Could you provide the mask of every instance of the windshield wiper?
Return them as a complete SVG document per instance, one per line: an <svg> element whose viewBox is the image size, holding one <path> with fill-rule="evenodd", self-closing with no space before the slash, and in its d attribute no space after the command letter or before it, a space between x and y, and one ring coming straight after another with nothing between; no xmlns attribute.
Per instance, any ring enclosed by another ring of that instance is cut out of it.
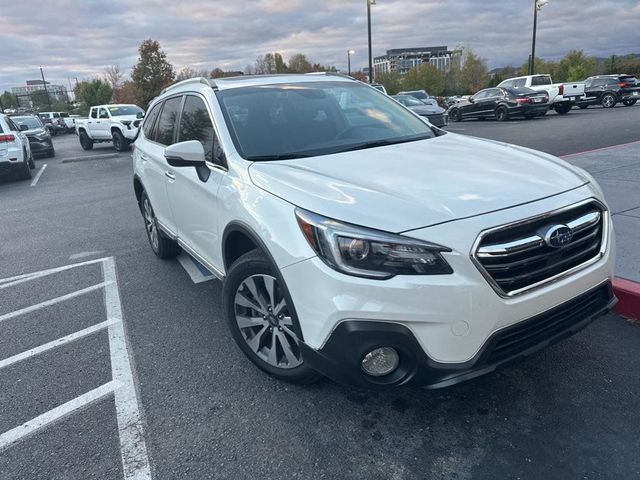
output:
<svg viewBox="0 0 640 480"><path fill-rule="evenodd" d="M359 150L391 145L411 142L425 139L434 138L430 136L421 136L413 136L408 138L396 139L388 139L371 141L365 142L351 146L334 153L339 153Z"/></svg>
<svg viewBox="0 0 640 480"><path fill-rule="evenodd" d="M263 155L251 156L247 156L246 159L252 161L267 161L286 160L302 158L308 158L313 156L311 155L299 153L287 153L285 154Z"/></svg>

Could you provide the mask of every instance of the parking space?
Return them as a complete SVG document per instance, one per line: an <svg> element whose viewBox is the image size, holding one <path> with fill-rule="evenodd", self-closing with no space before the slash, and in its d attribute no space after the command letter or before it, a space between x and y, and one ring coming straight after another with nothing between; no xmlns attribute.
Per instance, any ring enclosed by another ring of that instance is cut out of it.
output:
<svg viewBox="0 0 640 480"><path fill-rule="evenodd" d="M49 165L34 188L28 182L0 181L0 478L4 480L113 478L206 479L301 478L379 479L428 478L544 478L639 479L640 375L634 356L640 343L640 328L612 313L576 336L502 372L445 390L400 389L386 392L369 392L324 381L306 388L275 381L252 366L231 340L221 309L221 286L186 255L175 261L160 261L151 253L133 194L131 157L105 144L85 153L74 135L55 137L57 157L36 162ZM462 122L448 130L522 144L560 155L639 139L640 107L625 109L573 111L559 122L555 114L529 122ZM592 128L605 128L604 134L591 136Z"/></svg>

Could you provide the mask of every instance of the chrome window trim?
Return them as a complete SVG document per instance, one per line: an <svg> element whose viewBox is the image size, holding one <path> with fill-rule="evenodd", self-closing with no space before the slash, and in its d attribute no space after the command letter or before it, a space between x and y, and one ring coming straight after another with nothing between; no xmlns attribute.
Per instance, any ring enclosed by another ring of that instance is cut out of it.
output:
<svg viewBox="0 0 640 480"><path fill-rule="evenodd" d="M556 282L572 275L577 272L598 262L604 255L606 251L609 232L610 215L608 209L602 202L595 198L591 197L582 201L541 214L516 221L489 228L481 231L472 246L470 253L470 259L497 294L503 298L513 298ZM530 285L507 293L503 290L486 270L477 256L478 249L484 237L493 232L519 226L552 217L570 210L580 207L590 203L595 203L602 211L602 237L600 250L596 256L584 262L558 274Z"/></svg>

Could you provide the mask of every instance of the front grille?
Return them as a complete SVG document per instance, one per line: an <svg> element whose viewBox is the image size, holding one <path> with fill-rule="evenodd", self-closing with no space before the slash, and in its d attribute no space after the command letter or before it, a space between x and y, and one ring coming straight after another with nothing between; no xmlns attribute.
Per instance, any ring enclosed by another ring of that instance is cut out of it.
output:
<svg viewBox="0 0 640 480"><path fill-rule="evenodd" d="M558 276L599 256L603 242L605 210L595 202L589 202L575 207L492 230L483 235L474 253L475 259L500 292L509 295L513 295ZM565 226L571 228L572 236L570 241L561 247L549 246L554 243L547 238L554 227Z"/></svg>
<svg viewBox="0 0 640 480"><path fill-rule="evenodd" d="M599 287L548 311L500 331L490 340L487 348L482 358L482 362L488 364L494 364L512 356L525 353L529 349L558 340L575 332L588 323L593 317L610 306L613 296L610 283Z"/></svg>

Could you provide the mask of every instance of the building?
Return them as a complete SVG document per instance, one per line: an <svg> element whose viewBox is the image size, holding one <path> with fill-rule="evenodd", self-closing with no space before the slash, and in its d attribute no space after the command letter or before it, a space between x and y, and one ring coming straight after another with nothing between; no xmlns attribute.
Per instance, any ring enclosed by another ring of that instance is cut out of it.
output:
<svg viewBox="0 0 640 480"><path fill-rule="evenodd" d="M32 94L39 92L44 92L45 83L41 80L27 80L25 86L12 87L11 92L16 96L21 107L32 108L34 107L32 99ZM61 85L51 84L46 81L46 88L48 92L51 103L57 102L61 102L65 103L69 101L66 87Z"/></svg>
<svg viewBox="0 0 640 480"><path fill-rule="evenodd" d="M376 74L394 72L404 75L410 70L424 63L429 63L444 72L450 69L452 62L461 60L463 51L459 49L449 50L447 46L436 46L434 47L424 47L404 48L387 50L386 55L373 58L374 72Z"/></svg>

